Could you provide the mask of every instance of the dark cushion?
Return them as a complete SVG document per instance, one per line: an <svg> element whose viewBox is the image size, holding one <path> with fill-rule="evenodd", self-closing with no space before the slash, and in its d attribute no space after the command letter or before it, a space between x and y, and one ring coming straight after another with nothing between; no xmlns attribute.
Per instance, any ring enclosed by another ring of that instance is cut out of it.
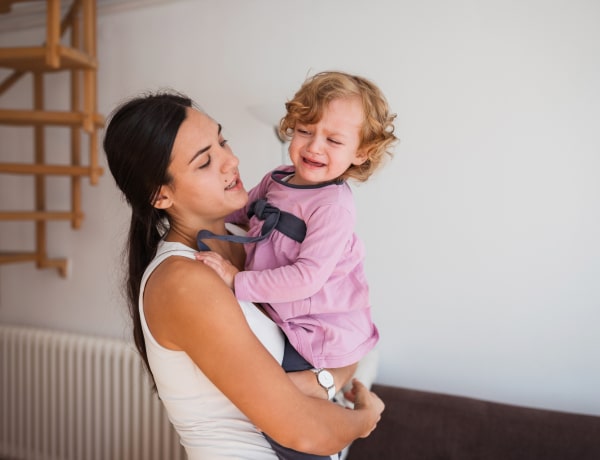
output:
<svg viewBox="0 0 600 460"><path fill-rule="evenodd" d="M600 417L528 408L473 399L375 384L372 389L387 405L377 429L367 438L355 441L349 451L348 460L388 459L401 460L600 460Z"/></svg>

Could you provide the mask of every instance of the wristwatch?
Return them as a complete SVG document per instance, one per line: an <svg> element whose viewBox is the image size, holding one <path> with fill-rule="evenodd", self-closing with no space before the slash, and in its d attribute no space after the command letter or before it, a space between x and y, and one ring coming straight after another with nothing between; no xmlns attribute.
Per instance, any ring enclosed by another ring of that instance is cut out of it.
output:
<svg viewBox="0 0 600 460"><path fill-rule="evenodd" d="M328 370L320 368L316 369L312 368L311 371L315 373L319 385L325 389L327 393L329 400L333 400L336 393L335 383L332 374Z"/></svg>

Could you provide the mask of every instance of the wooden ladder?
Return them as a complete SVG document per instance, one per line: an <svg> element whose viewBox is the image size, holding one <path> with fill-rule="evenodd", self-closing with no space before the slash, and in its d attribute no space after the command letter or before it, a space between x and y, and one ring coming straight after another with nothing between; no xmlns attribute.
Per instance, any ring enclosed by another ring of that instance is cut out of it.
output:
<svg viewBox="0 0 600 460"><path fill-rule="evenodd" d="M96 13L95 0L73 0L61 19L61 0L46 0L46 41L41 46L0 48L0 67L9 69L9 74L0 84L0 96L24 76L31 72L33 85L33 108L28 110L0 109L0 125L29 126L33 128L34 161L26 163L0 163L0 174L25 175L34 175L35 199L35 208L21 211L0 211L0 221L32 221L35 225L35 251L30 251L0 252L0 264L23 262L34 262L38 268L56 268L62 277L67 277L68 262L66 258L47 258L47 222L54 220L69 220L73 229L79 229L84 216L81 206L81 178L87 175L92 185L96 185L103 171L98 162L98 131L104 126L104 118L97 113ZM70 111L44 110L45 89L44 74L62 72L70 79ZM46 163L45 131L46 126L62 126L70 130L70 164L63 165ZM47 176L65 176L70 179L71 205L69 211L53 211L47 209L45 192ZM0 0L0 13L10 14L12 4L24 0ZM89 160L85 166L82 160L82 134L87 135ZM70 36L68 45L63 43L63 37L68 30Z"/></svg>

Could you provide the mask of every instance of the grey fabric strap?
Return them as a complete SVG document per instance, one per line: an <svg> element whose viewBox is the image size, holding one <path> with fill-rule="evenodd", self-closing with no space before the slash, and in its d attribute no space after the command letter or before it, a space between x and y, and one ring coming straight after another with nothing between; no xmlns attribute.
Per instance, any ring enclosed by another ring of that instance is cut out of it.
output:
<svg viewBox="0 0 600 460"><path fill-rule="evenodd" d="M199 250L204 251L210 251L209 246L201 240L208 239L215 239L239 243L251 243L260 241L268 237L273 230L277 230L296 241L302 243L306 235L306 225L304 221L296 216L271 205L264 199L258 199L249 206L248 217L256 216L260 220L264 221L261 231L261 235L255 237L251 237L235 235L217 235L207 230L202 230L198 232L196 240Z"/></svg>

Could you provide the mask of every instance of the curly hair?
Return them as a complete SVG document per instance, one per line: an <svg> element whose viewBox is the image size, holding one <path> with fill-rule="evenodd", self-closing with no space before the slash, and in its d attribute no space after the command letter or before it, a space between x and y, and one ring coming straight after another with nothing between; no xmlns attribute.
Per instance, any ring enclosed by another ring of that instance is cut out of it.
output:
<svg viewBox="0 0 600 460"><path fill-rule="evenodd" d="M398 140L394 133L395 128L393 122L396 117L396 113L390 113L390 109L387 101L380 89L372 82L365 78L337 71L325 71L308 78L290 101L285 104L287 114L280 120L279 129L280 138L290 140L298 123L311 125L317 123L322 117L325 109L332 100L356 97L360 98L365 115L360 136L359 148L365 151L367 160L360 165L352 165L341 175L340 180L353 179L360 182L364 182L382 165L385 155L392 157L391 147Z"/></svg>

